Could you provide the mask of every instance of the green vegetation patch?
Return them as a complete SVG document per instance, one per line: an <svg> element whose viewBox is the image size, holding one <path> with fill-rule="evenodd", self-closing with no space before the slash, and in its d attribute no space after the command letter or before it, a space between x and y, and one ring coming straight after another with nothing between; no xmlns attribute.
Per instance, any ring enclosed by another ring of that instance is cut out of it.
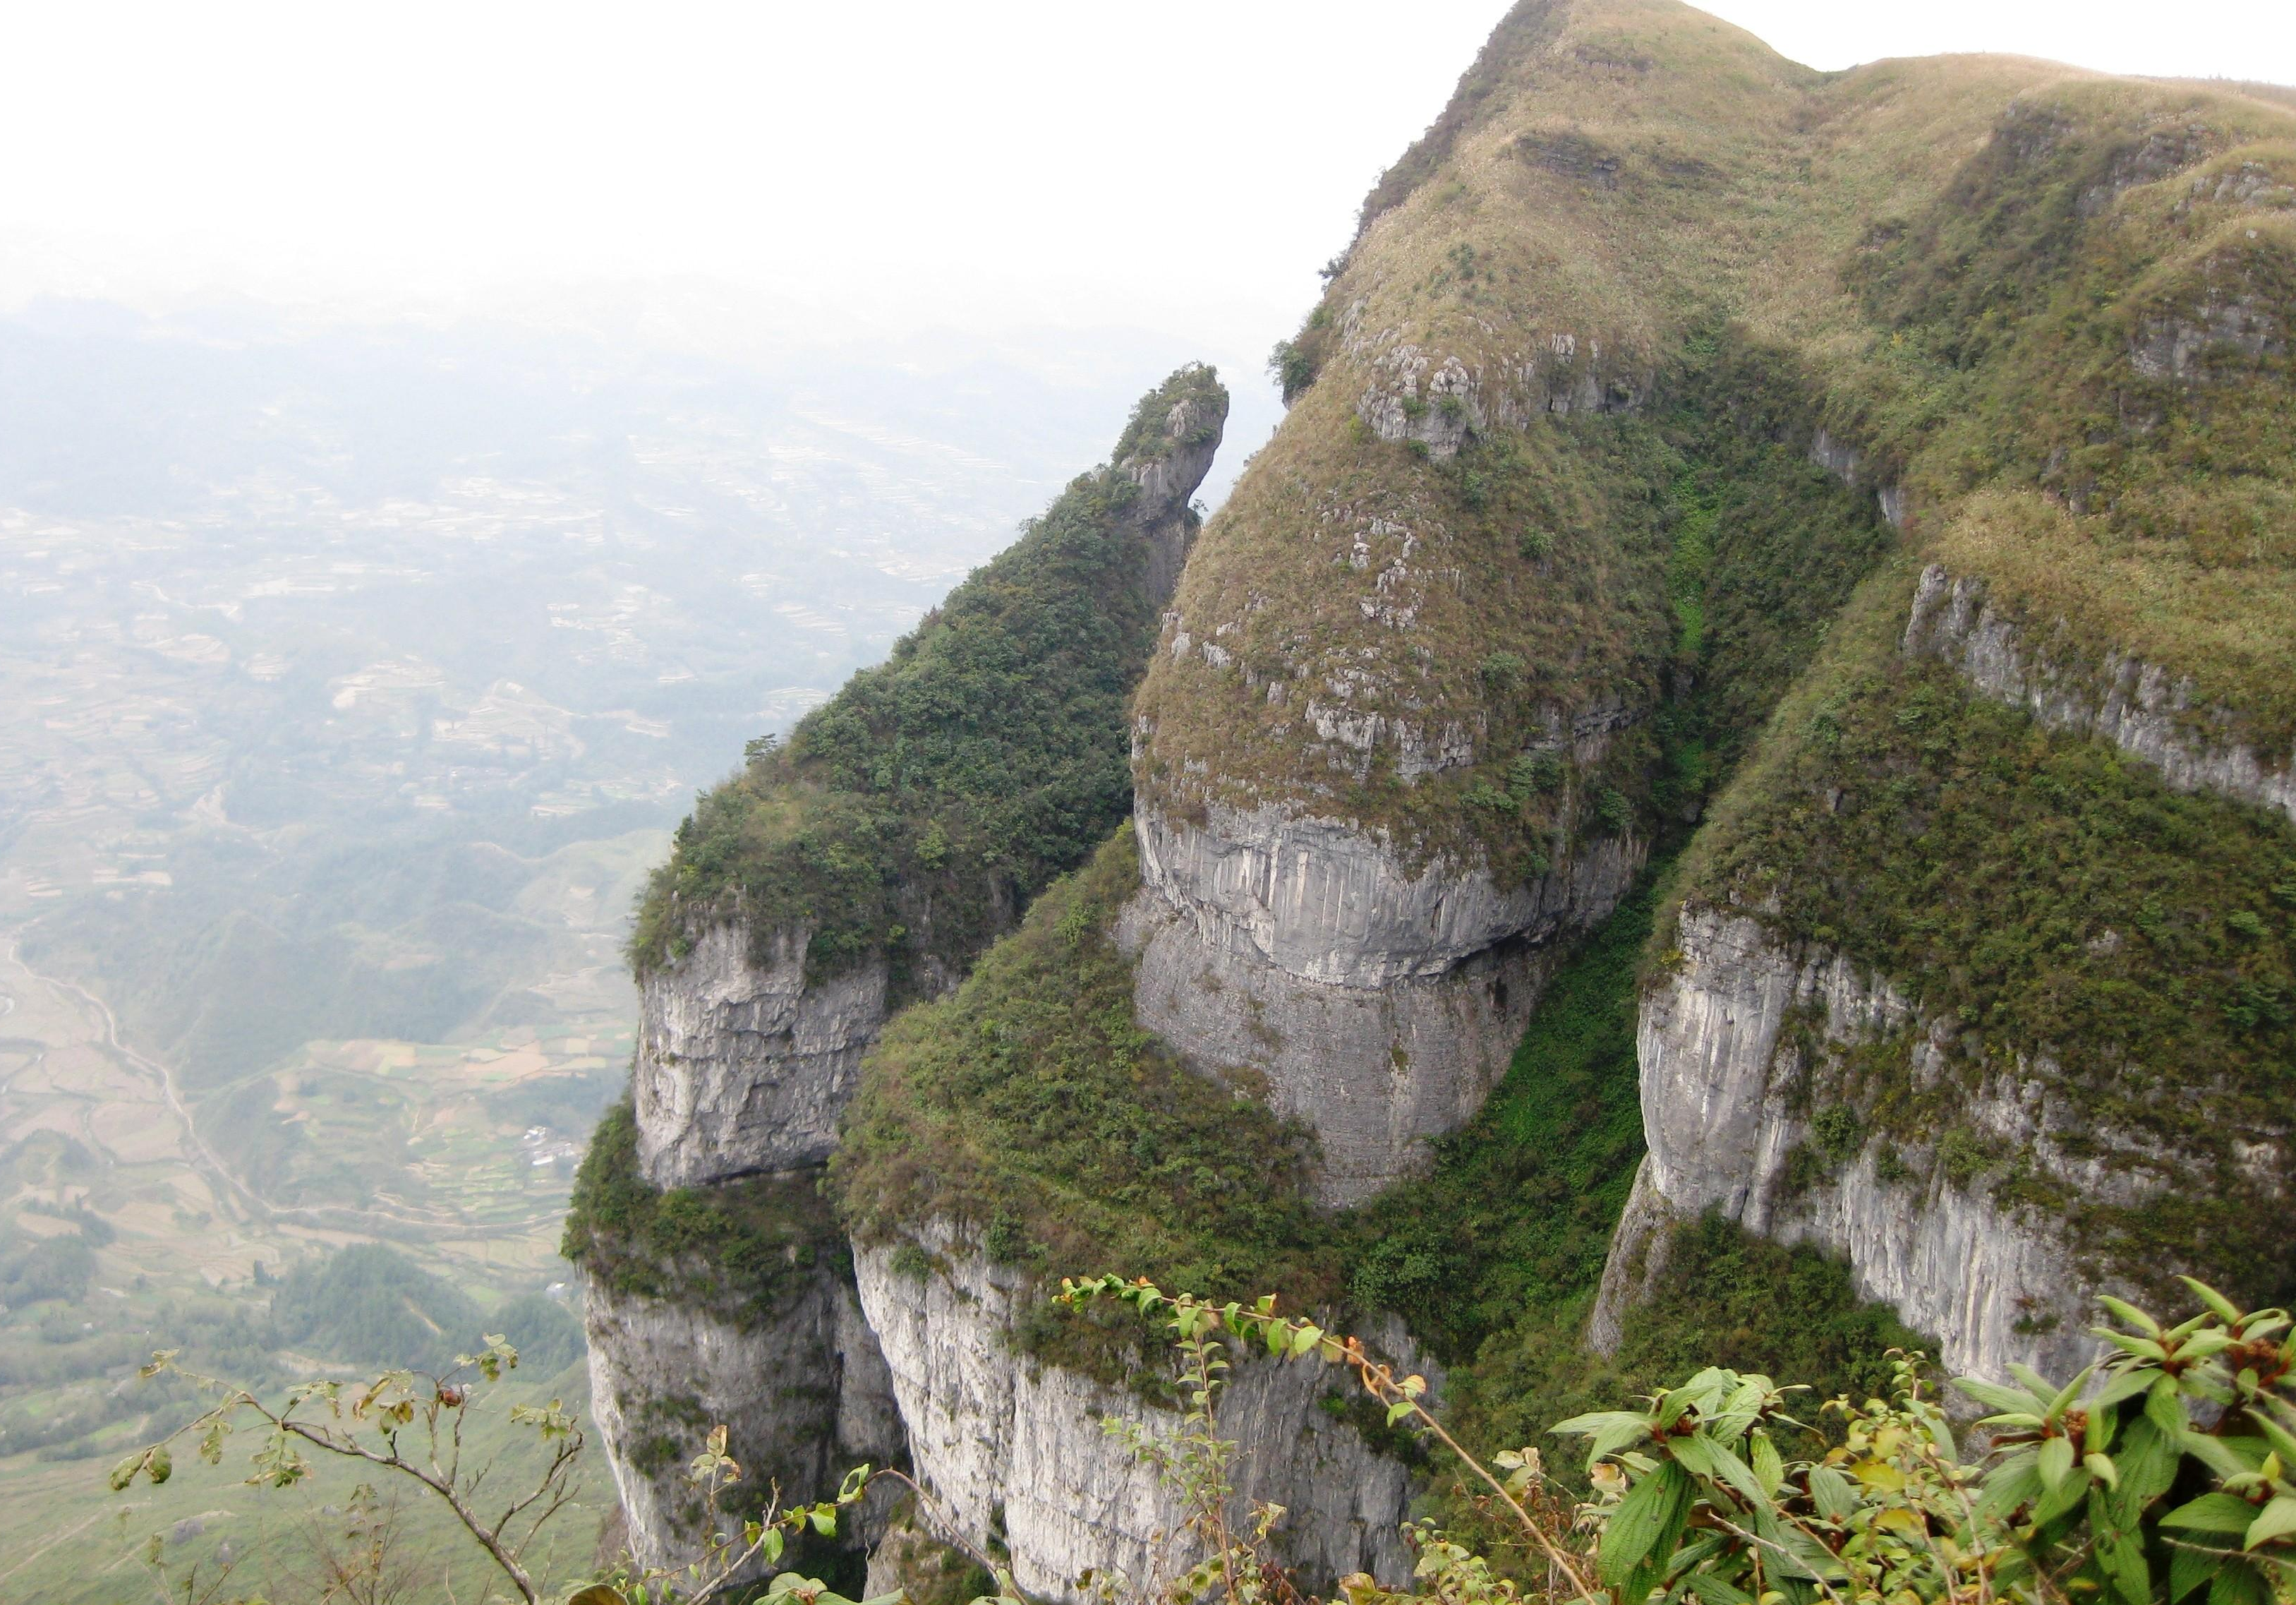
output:
<svg viewBox="0 0 2296 1605"><path fill-rule="evenodd" d="M1627 1312L1616 1353L1605 1357L1586 1349L1580 1335L1592 1288L1576 1297L1529 1305L1513 1326L1492 1334L1472 1364L1452 1373L1450 1421L1465 1444L1494 1449L1540 1444L1549 1458L1549 1471L1572 1485L1583 1486L1583 1468L1545 1435L1561 1420L1671 1386L1709 1363L1808 1385L1807 1420L1816 1421L1817 1402L1844 1392L1860 1399L1883 1392L1890 1374L1887 1354L1893 1347L1935 1352L1935 1346L1900 1324L1889 1308L1860 1299L1849 1265L1806 1247L1788 1247L1750 1234L1725 1218L1709 1217L1677 1226L1666 1246L1667 1271L1652 1297Z"/></svg>
<svg viewBox="0 0 2296 1605"><path fill-rule="evenodd" d="M455 1355L483 1348L481 1312L465 1293L383 1244L359 1244L299 1264L284 1280L272 1301L272 1319L281 1343L312 1354L357 1363L438 1370L452 1366Z"/></svg>
<svg viewBox="0 0 2296 1605"><path fill-rule="evenodd" d="M1653 873L1552 978L1504 1080L1472 1124L1438 1146L1435 1165L1425 1181L1399 1187L1357 1212L1348 1225L1350 1295L1360 1306L1391 1308L1448 1363L1470 1360L1493 1334L1511 1328L1526 1311L1570 1301L1595 1288L1644 1148L1635 1047L1638 960L1662 894Z"/></svg>
<svg viewBox="0 0 2296 1605"><path fill-rule="evenodd" d="M1178 605L1191 635L1214 638L1223 655L1159 658L1140 697L1155 733L1138 773L1143 795L1184 818L1288 791L1308 809L1389 831L1406 857L1480 856L1504 885L1538 877L1586 835L1615 834L1695 808L1710 769L1732 758L1821 642L1829 618L1895 540L1871 503L1808 459L1821 389L1796 358L1717 317L1685 342L1641 415L1548 417L1472 435L1448 463L1427 459L1343 417L1344 398L1309 396L1279 440L1293 472L1279 479L1250 475L1193 559ZM1349 686L1346 712L1429 733L1452 721L1474 733L1477 764L1407 776L1382 737L1349 778L1303 723L1300 704ZM1381 569L1457 572L1460 582L1414 592L1407 628L1365 622L1389 593ZM1571 758L1576 720L1617 725L1600 766L1583 772Z"/></svg>
<svg viewBox="0 0 2296 1605"><path fill-rule="evenodd" d="M600 1122L575 1180L561 1250L619 1295L699 1304L721 1319L738 1325L758 1325L774 1315L785 1292L809 1280L818 1265L840 1263L849 1251L815 1175L748 1177L701 1189L658 1189L646 1181L638 1169L635 1111L627 1099L612 1106Z"/></svg>
<svg viewBox="0 0 2296 1605"><path fill-rule="evenodd" d="M1138 887L1136 845L1127 824L1078 871L1046 892L1017 930L992 949L953 997L908 1009L890 1025L869 1057L831 1179L842 1212L865 1239L886 1240L936 1217L971 1230L992 1259L1040 1269L1049 1278L1116 1269L1206 1293L1242 1296L1274 1288L1312 1301L1338 1290L1332 1233L1300 1191L1310 1140L1254 1102L1185 1067L1134 1019L1133 969L1111 936L1118 910Z"/></svg>
<svg viewBox="0 0 2296 1605"><path fill-rule="evenodd" d="M1863 601L1848 638L1789 704L1687 879L1690 896L1753 912L1786 941L1836 950L1889 977L1956 1039L1952 1073L1923 1092L1887 1053L1853 1058L1840 1086L1805 1092L1819 1105L1839 1095L1889 1136L1928 1143L1945 1137L1954 1106L1988 1075L2037 1077L2097 1129L2143 1146L2126 1164L2168 1185L2162 1198L2131 1211L2084 1197L2066 1198L2011 1155L1961 1158L1964 1174L1996 1170L2004 1202L2063 1210L2081 1241L2141 1281L2182 1268L2261 1303L2296 1290L2296 1260L2267 1195L2291 1179L2251 1176L2254 1156L2284 1138L2296 1079L2296 837L2280 818L2208 794L2181 794L2101 741L2043 731L2021 712L1972 695L1950 670L1890 649L1906 582L1898 576Z"/></svg>
<svg viewBox="0 0 2296 1605"><path fill-rule="evenodd" d="M1013 545L964 582L896 646L889 662L857 674L836 696L801 720L786 745L755 741L745 770L700 799L641 903L629 951L640 974L682 955L701 926L737 915L749 920L761 963L786 932L808 933L808 967L826 974L881 951L892 960L897 997L922 974L966 962L1048 881L1084 860L1129 808L1128 700L1152 644L1157 604L1148 587L1149 544L1128 514L1142 492L1128 474L1108 466L1079 477ZM1140 402L1117 456L1152 457L1216 437L1227 401L1210 368L1185 366ZM1167 424L1182 403L1192 404L1189 438L1171 440Z"/></svg>

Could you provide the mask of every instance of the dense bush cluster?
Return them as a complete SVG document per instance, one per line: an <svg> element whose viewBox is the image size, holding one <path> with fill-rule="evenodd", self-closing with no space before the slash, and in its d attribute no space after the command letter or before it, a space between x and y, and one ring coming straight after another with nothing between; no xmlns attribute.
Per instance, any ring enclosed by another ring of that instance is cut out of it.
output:
<svg viewBox="0 0 2296 1605"><path fill-rule="evenodd" d="M610 1108L594 1134L570 1196L561 1251L619 1295L693 1301L736 1324L756 1324L771 1317L786 1291L810 1280L819 1264L842 1262L849 1250L813 1174L743 1178L699 1189L657 1189L638 1169L635 1112L627 1099Z"/></svg>

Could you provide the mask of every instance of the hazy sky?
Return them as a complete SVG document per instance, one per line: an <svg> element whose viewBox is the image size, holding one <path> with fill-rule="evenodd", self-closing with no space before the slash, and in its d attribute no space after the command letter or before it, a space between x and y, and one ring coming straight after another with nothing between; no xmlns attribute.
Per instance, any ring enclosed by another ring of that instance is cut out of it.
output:
<svg viewBox="0 0 2296 1605"><path fill-rule="evenodd" d="M585 284L682 282L693 302L759 323L1126 324L1200 332L1208 350L1259 352L1305 309L1369 181L1435 113L1505 0L1234 0L676 4L103 4L10 5L0 54L0 303L41 290L154 298L216 291L391 304L505 300L545 309ZM1712 8L1815 66L1949 49L2011 49L2119 70L2296 79L2296 6L2288 0L1726 0Z"/></svg>

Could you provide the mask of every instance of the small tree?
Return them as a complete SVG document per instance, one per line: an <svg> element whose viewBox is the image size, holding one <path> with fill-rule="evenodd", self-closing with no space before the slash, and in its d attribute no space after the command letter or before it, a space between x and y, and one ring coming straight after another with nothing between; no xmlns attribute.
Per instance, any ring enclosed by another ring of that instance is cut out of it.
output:
<svg viewBox="0 0 2296 1605"><path fill-rule="evenodd" d="M329 1379L299 1383L276 1408L249 1389L180 1369L174 1351L157 1353L140 1376L179 1375L217 1402L189 1424L121 1460L109 1476L114 1492L171 1478L177 1443L193 1439L200 1460L219 1465L231 1435L250 1425L259 1434L248 1485L285 1489L302 1482L313 1470L307 1451L336 1457L422 1488L446 1506L523 1601L537 1605L549 1596L527 1565L527 1554L545 1526L571 1502L586 1436L561 1401L510 1406L509 1420L534 1430L546 1457L537 1476L506 1494L484 1492L496 1467L465 1462L466 1428L483 1390L518 1365L517 1351L501 1337L488 1336L483 1353L461 1356L441 1374L391 1369L365 1382ZM777 1563L791 1539L807 1531L833 1536L840 1512L861 1501L877 1473L865 1464L849 1472L834 1499L784 1509L775 1487L763 1513L732 1533L714 1531L699 1559L682 1568L652 1568L583 1589L574 1605L705 1605L756 1567ZM361 1484L344 1546L324 1550L324 1598L381 1598L395 1573L390 1551L392 1531L369 1484ZM743 1477L720 1424L687 1471L714 1519L724 1494ZM851 1605L817 1581L791 1572L773 1577L766 1597L810 1605ZM202 1593L198 1578L186 1579L185 1596L201 1601L217 1596L223 1576L212 1576Z"/></svg>

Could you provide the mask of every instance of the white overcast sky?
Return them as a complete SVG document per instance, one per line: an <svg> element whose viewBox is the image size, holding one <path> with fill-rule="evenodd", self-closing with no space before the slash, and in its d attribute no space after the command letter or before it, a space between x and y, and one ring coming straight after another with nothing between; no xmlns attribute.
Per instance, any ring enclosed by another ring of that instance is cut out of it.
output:
<svg viewBox="0 0 2296 1605"><path fill-rule="evenodd" d="M1045 324L1200 331L1207 350L1259 353L1302 312L1370 181L1436 113L1505 0L756 0L742 5L411 4L4 4L0 21L0 306L41 292L114 296L152 304L220 292L367 308L510 304L533 314L607 283L650 286L750 324L996 326ZM1948 50L2009 50L2116 70L2296 80L2296 3L2280 0L1723 0L1713 9L1816 67Z"/></svg>

